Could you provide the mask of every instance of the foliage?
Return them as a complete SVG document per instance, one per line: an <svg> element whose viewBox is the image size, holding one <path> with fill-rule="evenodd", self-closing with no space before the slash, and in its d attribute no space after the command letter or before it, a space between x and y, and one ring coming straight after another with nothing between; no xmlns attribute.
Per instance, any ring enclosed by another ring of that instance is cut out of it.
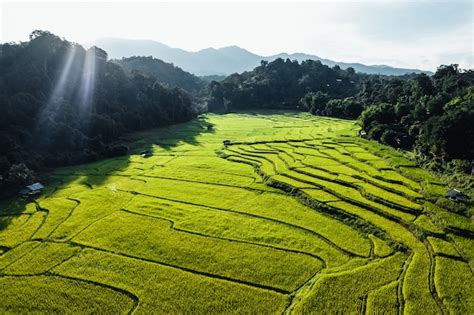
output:
<svg viewBox="0 0 474 315"><path fill-rule="evenodd" d="M288 59L284 60L280 58L270 62L262 61L260 66L251 71L240 74L234 74L219 82L213 80L209 87L209 96L208 107L210 111L226 111L253 108L268 108L305 109L317 113L325 105L325 101L328 97L335 98L347 97L355 94L361 76L355 76L353 69L343 70L337 66L330 68L319 61L309 60L300 63ZM346 112L352 114L353 106L343 105L349 107ZM329 112L335 111L337 106L333 105ZM306 94L314 91L317 94ZM351 103L350 99L344 102Z"/></svg>
<svg viewBox="0 0 474 315"><path fill-rule="evenodd" d="M123 147L114 146L118 137L130 131L161 126L189 120L194 117L195 111L189 94L177 88L170 89L156 83L156 79L148 75L137 72L128 75L120 66L107 60L107 53L99 48L93 47L87 50L77 44L69 42L47 31L34 31L30 37L30 41L19 43L5 43L0 46L0 103L2 114L0 118L0 175L5 175L11 164L25 163L27 167L34 170L61 165L68 165L93 161L105 156L114 156L126 153Z"/></svg>
<svg viewBox="0 0 474 315"><path fill-rule="evenodd" d="M390 79L384 79L377 82L371 79L363 83L362 89L356 97L365 104L365 108L359 118L362 126L370 138L397 148L414 149L420 162L424 163L437 171L447 167L447 162L457 159L470 163L474 158L474 130L471 123L474 119L474 70L459 70L457 65L439 66L438 71L431 78L423 74L418 75L408 80ZM466 173L470 173L470 166L465 169Z"/></svg>
<svg viewBox="0 0 474 315"><path fill-rule="evenodd" d="M9 189L17 189L25 185L29 185L35 181L35 176L33 172L23 163L13 164L10 168L6 174L6 183Z"/></svg>
<svg viewBox="0 0 474 315"><path fill-rule="evenodd" d="M178 87L195 96L202 94L207 86L207 82L196 76L177 67L170 63L168 63L150 56L151 57L131 57L113 61L121 66L128 72L138 71L144 73L146 73L156 78L156 80L165 86L173 88Z"/></svg>

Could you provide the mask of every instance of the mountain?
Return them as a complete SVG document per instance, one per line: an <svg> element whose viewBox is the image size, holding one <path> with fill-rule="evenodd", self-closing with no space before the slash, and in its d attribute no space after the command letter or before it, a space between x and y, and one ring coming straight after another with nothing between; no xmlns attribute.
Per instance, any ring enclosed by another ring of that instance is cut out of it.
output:
<svg viewBox="0 0 474 315"><path fill-rule="evenodd" d="M193 95L196 95L204 89L207 85L207 81L204 80L171 64L150 56L148 57L132 57L112 60L128 72L132 72L134 70L149 74L157 79L161 83L168 87L179 87L187 91Z"/></svg>
<svg viewBox="0 0 474 315"><path fill-rule="evenodd" d="M213 48L208 48L193 52L187 51L182 49L170 47L162 43L150 40L136 40L113 38L103 38L84 45L88 46L95 45L105 50L109 53L109 57L119 59L123 57L140 56L152 56L166 62L170 62L177 66L198 76L215 75L227 75L238 72L239 73L251 70L260 64L260 60L272 61L278 58L289 59L301 61L310 59L315 60L319 60L324 64L332 67L337 64L344 69L351 67L360 72L371 74L396 75L401 75L409 73L419 73L423 72L431 75L433 72L414 69L395 68L385 65L367 65L356 63L337 62L314 55L299 53L290 54L284 53L271 56L262 56L255 54L237 46L231 46L217 49Z"/></svg>

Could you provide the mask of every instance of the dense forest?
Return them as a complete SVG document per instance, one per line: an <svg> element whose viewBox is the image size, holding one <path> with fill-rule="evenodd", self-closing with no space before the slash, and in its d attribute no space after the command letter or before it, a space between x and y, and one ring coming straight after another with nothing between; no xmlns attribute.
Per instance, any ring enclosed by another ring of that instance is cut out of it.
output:
<svg viewBox="0 0 474 315"><path fill-rule="evenodd" d="M199 97L204 93L208 83L200 78L175 66L171 63L167 63L159 59L154 58L150 56L151 57L134 57L124 58L117 60L112 60L123 67L128 72L138 71L153 76L163 85L170 88L179 87L190 93L194 96Z"/></svg>
<svg viewBox="0 0 474 315"><path fill-rule="evenodd" d="M210 82L208 110L219 112L255 108L274 108L311 111L313 114L360 120L364 136L394 147L415 151L418 161L438 171L448 166L467 173L471 173L474 156L474 70L460 70L457 65L440 66L434 75L430 77L425 74L415 74L395 77L355 73L352 67L344 70L337 66L331 68L318 61L308 60L300 64L295 61L278 59L273 62L263 62L252 71L232 75L220 82Z"/></svg>
<svg viewBox="0 0 474 315"><path fill-rule="evenodd" d="M158 83L153 76L135 71L129 74L117 64L107 60L107 53L100 48L92 47L86 50L78 44L72 43L46 31L33 31L28 42L1 44L0 49L0 100L2 116L0 114L0 184L3 192L14 189L32 180L32 172L47 167L83 163L109 156L121 155L127 153L128 148L118 141L120 135L131 131L156 127L189 120L195 117L196 113L190 94L179 88L167 88Z"/></svg>
<svg viewBox="0 0 474 315"><path fill-rule="evenodd" d="M212 81L209 87L209 93L208 110L219 112L254 108L300 109L299 101L305 94L318 91L326 94L332 98L350 97L356 94L363 79L369 75L358 74L351 68L344 70L336 66L331 68L318 61L308 60L301 63L289 60L277 59L272 62L262 61L260 65L252 71L231 75L221 82Z"/></svg>
<svg viewBox="0 0 474 315"><path fill-rule="evenodd" d="M466 172L471 172L474 153L474 70L462 71L456 65L440 66L432 78L425 75L418 75L409 80L392 79L388 80L370 80L364 83L362 90L358 93L357 98L364 106L364 110L360 116L362 127L367 133L368 137L389 145L406 149L414 149L419 161L427 164L436 169L453 160L462 160L455 163Z"/></svg>

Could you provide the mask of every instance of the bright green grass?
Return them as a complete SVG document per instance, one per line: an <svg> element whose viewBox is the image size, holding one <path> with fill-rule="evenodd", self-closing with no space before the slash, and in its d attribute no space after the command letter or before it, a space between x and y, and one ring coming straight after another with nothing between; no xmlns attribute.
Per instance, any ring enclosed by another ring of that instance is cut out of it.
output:
<svg viewBox="0 0 474 315"><path fill-rule="evenodd" d="M8 251L0 256L0 271L5 268L9 266L26 255L27 255L33 250L37 247L41 245L41 243L36 241L34 242L24 242Z"/></svg>
<svg viewBox="0 0 474 315"><path fill-rule="evenodd" d="M433 175L427 171L419 168L413 167L400 167L401 173L417 181L423 181L427 183L442 184L442 182L437 178Z"/></svg>
<svg viewBox="0 0 474 315"><path fill-rule="evenodd" d="M393 239L404 244L415 253L407 271L403 288L403 292L406 300L405 307L410 311L414 311L422 306L433 312L436 312L437 307L429 291L428 282L430 266L430 260L428 252L421 242L415 238L415 236L398 224L385 218L383 218L359 207L343 202L334 202L330 204L345 211L355 214L388 232Z"/></svg>
<svg viewBox="0 0 474 315"><path fill-rule="evenodd" d="M212 313L279 313L285 306L288 298L284 295L228 281L208 277L153 263L109 253L86 249L82 254L55 269L58 274L81 279L98 282L125 290L140 297L140 302L136 311L140 314L161 313L195 313L199 314Z"/></svg>
<svg viewBox="0 0 474 315"><path fill-rule="evenodd" d="M401 253L351 270L333 274L322 275L310 292L295 309L295 313L300 313L311 312L311 310L330 310L336 313L349 313L358 312L361 302L361 298L370 291L396 280L400 272L401 267L405 258Z"/></svg>
<svg viewBox="0 0 474 315"><path fill-rule="evenodd" d="M458 261L443 257L436 257L435 280L435 284L438 290L440 296L450 313L466 314L471 313L474 308L474 292L472 288L474 281L473 273L468 264Z"/></svg>
<svg viewBox="0 0 474 315"><path fill-rule="evenodd" d="M439 309L429 289L430 258L427 251L421 248L421 246L417 246L415 252L406 272L403 287L403 293L405 300L405 310L409 313L417 313L417 310L424 309L424 312L431 314L439 313Z"/></svg>
<svg viewBox="0 0 474 315"><path fill-rule="evenodd" d="M382 180L379 178L372 177L363 173L357 173L355 177L374 185L378 186L382 188L395 193L400 194L409 198L422 198L423 196L409 187L399 184L388 181Z"/></svg>
<svg viewBox="0 0 474 315"><path fill-rule="evenodd" d="M455 235L450 234L449 237L454 240L455 245L457 245L460 249L461 253L465 256L472 266L473 264L474 266L474 246L472 246L472 240L467 238Z"/></svg>
<svg viewBox="0 0 474 315"><path fill-rule="evenodd" d="M385 257L391 254L393 251L384 241L380 239L373 235L369 235L369 237L372 241L374 245L374 254L377 256L381 257Z"/></svg>
<svg viewBox="0 0 474 315"><path fill-rule="evenodd" d="M414 222L414 224L421 228L425 231L432 233L439 234L443 234L444 232L439 227L435 225L431 219L428 216L424 215L420 215Z"/></svg>
<svg viewBox="0 0 474 315"><path fill-rule="evenodd" d="M467 231L474 232L474 223L468 218L456 214L443 209L431 203L426 202L424 206L426 211L430 212L443 226L461 230L465 230Z"/></svg>
<svg viewBox="0 0 474 315"><path fill-rule="evenodd" d="M47 238L54 232L55 228L63 222L67 220L69 215L71 214L78 205L78 203L74 201L62 198L47 198L43 200L39 200L40 207L46 209L48 212L48 216L45 222L34 235L35 238Z"/></svg>
<svg viewBox="0 0 474 315"><path fill-rule="evenodd" d="M262 285L289 291L293 290L301 284L308 277L322 268L321 261L306 255L271 249L259 246L211 238L187 233L171 229L169 222L160 219L122 212L118 212L111 215L100 222L90 227L73 240L87 246L106 249L135 257L140 257L161 263L165 263L177 267L215 275L258 285Z"/></svg>
<svg viewBox="0 0 474 315"><path fill-rule="evenodd" d="M379 198L391 203L401 207L408 208L417 211L421 211L422 206L409 200L408 199L396 194L382 189L376 186L366 183L357 183L356 185L361 188L362 188L365 193L376 198Z"/></svg>
<svg viewBox="0 0 474 315"><path fill-rule="evenodd" d="M354 229L332 218L319 213L312 209L304 206L295 200L286 200L285 196L275 194L265 193L259 195L255 198L237 205L232 209L236 210L256 214L286 222L315 232L328 239L336 245L353 253L363 256L368 255L370 248L370 242Z"/></svg>
<svg viewBox="0 0 474 315"><path fill-rule="evenodd" d="M324 260L329 267L346 262L349 257L317 235L305 229L282 222L276 221L274 217L263 212L263 216L258 216L257 212L243 212L237 213L225 211L220 211L208 208L168 202L163 203L151 198L141 198L127 205L127 210L159 218L165 218L172 221L175 229L192 232L224 239L260 244L293 251L298 251L315 255ZM319 218L319 225L330 220L316 216L312 218ZM360 242L363 250L366 243ZM262 228L255 229L256 225ZM358 249L357 253L362 252Z"/></svg>
<svg viewBox="0 0 474 315"><path fill-rule="evenodd" d="M422 189L419 183L406 177L399 173L393 170L382 170L380 175L378 175L382 180L386 180L396 182L406 186L410 188L415 191L419 191Z"/></svg>
<svg viewBox="0 0 474 315"><path fill-rule="evenodd" d="M85 193L74 194L73 197L81 201L81 203L75 207L73 212L65 221L58 225L51 237L52 238L62 240L68 240L84 230L86 228L95 221L102 219L114 212L121 209L128 201L132 199L132 195L117 191L117 185L109 185L104 188L98 189L94 189L89 192Z"/></svg>
<svg viewBox="0 0 474 315"><path fill-rule="evenodd" d="M133 307L134 301L126 295L112 289L82 281L73 280L49 275L50 276L0 277L0 286L2 289L2 299L0 299L0 312L14 314L22 313L26 314L37 313L69 313L73 314L96 313L103 313L104 311L117 314L123 313L124 314Z"/></svg>
<svg viewBox="0 0 474 315"><path fill-rule="evenodd" d="M0 218L0 221L5 221L4 225L7 226L2 230L0 230L0 245L7 247L12 247L31 239L37 230L41 225L47 213L38 211L30 215L8 216Z"/></svg>
<svg viewBox="0 0 474 315"><path fill-rule="evenodd" d="M399 281L394 281L368 293L367 299L366 306L367 313L372 314L398 314L397 292Z"/></svg>
<svg viewBox="0 0 474 315"><path fill-rule="evenodd" d="M357 122L316 116L304 113L256 111L221 115L208 114L192 122L126 135L132 155L54 170L51 175L53 181L35 203L16 198L0 202L0 313L177 313L196 314L233 313L245 314L320 313L375 313L438 314L442 308L456 314L473 313L472 292L468 286L472 281L473 240L462 236L474 231L470 219L427 202L443 195L444 184L432 174L419 169L400 152L357 136ZM153 156L145 159L138 154L143 150L152 150ZM212 133L205 130L208 123L215 125ZM224 148L224 138L235 143Z"/></svg>
<svg viewBox="0 0 474 315"><path fill-rule="evenodd" d="M8 275L36 275L44 273L68 259L80 250L79 247L66 244L51 243L45 242L26 254L4 269L1 272Z"/></svg>
<svg viewBox="0 0 474 315"><path fill-rule="evenodd" d="M459 253L458 252L453 245L449 242L435 237L429 237L427 238L433 249L436 254L440 254L447 255L455 257L459 257Z"/></svg>

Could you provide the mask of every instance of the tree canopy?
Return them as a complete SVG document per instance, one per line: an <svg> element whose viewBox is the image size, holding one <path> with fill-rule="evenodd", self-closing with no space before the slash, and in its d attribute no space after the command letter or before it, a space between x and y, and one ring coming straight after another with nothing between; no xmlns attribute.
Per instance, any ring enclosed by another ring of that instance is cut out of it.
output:
<svg viewBox="0 0 474 315"><path fill-rule="evenodd" d="M422 73L400 76L385 76L356 73L352 67L342 71L337 65L331 68L316 61L309 60L301 63L289 60L278 59L272 62L262 61L261 65L252 71L232 75L219 82L213 81L209 86L208 110L222 112L242 109L269 108L305 110L317 115L322 115L360 120L363 129L370 138L398 148L414 149L421 162L433 162L438 165L459 159L471 163L474 159L474 132L473 115L474 109L473 98L474 70L460 70L457 65L441 65L432 77Z"/></svg>
<svg viewBox="0 0 474 315"><path fill-rule="evenodd" d="M100 48L94 47L86 49L46 31L33 31L28 42L1 44L0 49L0 103L2 113L0 119L0 174L6 180L12 164L25 163L27 167L36 170L46 166L66 165L90 161L121 152L115 148L117 138L126 132L161 126L192 119L196 113L190 94L179 88L169 88L162 85L151 75L135 71L128 73L117 64L107 60L107 53Z"/></svg>

